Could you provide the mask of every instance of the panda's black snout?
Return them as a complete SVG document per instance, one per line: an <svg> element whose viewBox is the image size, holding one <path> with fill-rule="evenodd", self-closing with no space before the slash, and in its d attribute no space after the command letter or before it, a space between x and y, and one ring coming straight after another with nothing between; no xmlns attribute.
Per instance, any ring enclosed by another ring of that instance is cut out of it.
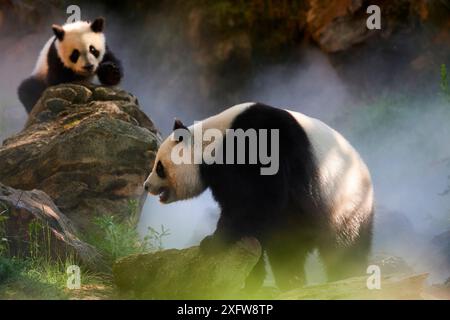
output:
<svg viewBox="0 0 450 320"><path fill-rule="evenodd" d="M86 64L83 68L84 70L89 71L89 72L93 70L94 66L93 64Z"/></svg>

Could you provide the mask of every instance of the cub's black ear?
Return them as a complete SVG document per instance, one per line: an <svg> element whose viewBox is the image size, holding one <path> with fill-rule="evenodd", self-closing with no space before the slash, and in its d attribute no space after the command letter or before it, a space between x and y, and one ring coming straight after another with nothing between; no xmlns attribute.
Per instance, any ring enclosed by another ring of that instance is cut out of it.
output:
<svg viewBox="0 0 450 320"><path fill-rule="evenodd" d="M101 17L98 17L100 18L96 18L91 24L91 27L92 31L96 33L100 33L103 32L105 24L105 18Z"/></svg>
<svg viewBox="0 0 450 320"><path fill-rule="evenodd" d="M174 131L178 129L187 129L185 130L189 129L178 119L175 119L173 130Z"/></svg>
<svg viewBox="0 0 450 320"><path fill-rule="evenodd" d="M54 24L53 26L52 24L52 29L56 37L59 41L62 41L64 37L65 33L65 32L62 26Z"/></svg>

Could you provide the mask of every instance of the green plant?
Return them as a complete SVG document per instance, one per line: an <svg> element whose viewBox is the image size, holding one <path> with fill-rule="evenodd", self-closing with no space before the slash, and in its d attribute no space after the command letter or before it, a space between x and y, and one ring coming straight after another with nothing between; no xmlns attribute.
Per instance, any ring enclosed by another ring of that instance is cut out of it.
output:
<svg viewBox="0 0 450 320"><path fill-rule="evenodd" d="M128 220L133 224L137 224L139 219L139 201L135 199L132 199L128 201Z"/></svg>
<svg viewBox="0 0 450 320"><path fill-rule="evenodd" d="M35 259L43 257L49 260L51 257L51 243L52 233L50 228L47 223L45 223L38 219L35 219L29 223L28 230L29 246L30 258Z"/></svg>
<svg viewBox="0 0 450 320"><path fill-rule="evenodd" d="M8 208L2 203L0 203L0 257L4 256L9 250L9 243L7 238L6 229L6 221L8 220L8 216L6 214L8 210Z"/></svg>
<svg viewBox="0 0 450 320"><path fill-rule="evenodd" d="M50 260L41 257L37 258L27 258L25 259L0 257L0 299L67 299L78 292L67 289L67 280L68 280L67 267L77 264L72 257L67 257L63 260L56 259ZM81 268L81 285L88 285L101 286L108 283L108 279L100 277L100 275L89 272Z"/></svg>
<svg viewBox="0 0 450 320"><path fill-rule="evenodd" d="M163 227L160 232L152 228L148 228L148 233L142 238L141 238L132 221L118 222L114 216L102 216L95 219L95 223L98 227L100 231L92 238L87 240L93 245L102 253L108 262L112 263L122 257L132 254L154 251L162 249L162 239L170 234L168 230Z"/></svg>
<svg viewBox="0 0 450 320"><path fill-rule="evenodd" d="M0 216L5 214L7 213L9 209L8 206L7 207L4 203L0 202Z"/></svg>
<svg viewBox="0 0 450 320"><path fill-rule="evenodd" d="M68 256L63 259L56 259L50 260L45 258L29 259L26 260L26 268L24 268L24 273L30 278L38 282L50 284L58 286L61 290L66 289L67 283L67 270L69 266L77 265L76 259L72 256ZM82 283L85 284L95 282L99 279L97 275L81 268L81 275Z"/></svg>
<svg viewBox="0 0 450 320"><path fill-rule="evenodd" d="M145 244L145 247L152 250L162 250L163 248L163 239L168 236L170 235L170 230L166 229L162 224L161 226L161 230L159 231L151 227L147 227L147 233L144 237L143 240Z"/></svg>
<svg viewBox="0 0 450 320"><path fill-rule="evenodd" d="M7 258L2 256L0 256L0 284L13 277L17 272L17 267L13 262L13 260Z"/></svg>
<svg viewBox="0 0 450 320"><path fill-rule="evenodd" d="M440 71L440 75L441 79L440 84L441 93L445 100L449 103L450 103L450 89L448 79L448 74L447 69L445 64L442 64L441 67Z"/></svg>

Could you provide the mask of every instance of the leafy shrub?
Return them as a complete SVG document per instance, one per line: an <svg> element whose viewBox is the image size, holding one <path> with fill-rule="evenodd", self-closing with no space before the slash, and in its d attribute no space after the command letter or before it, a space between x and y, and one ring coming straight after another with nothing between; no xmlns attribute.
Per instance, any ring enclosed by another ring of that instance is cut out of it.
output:
<svg viewBox="0 0 450 320"><path fill-rule="evenodd" d="M0 256L0 284L11 278L15 275L17 274L17 267L14 262L14 261L5 257Z"/></svg>
<svg viewBox="0 0 450 320"><path fill-rule="evenodd" d="M9 245L6 233L6 222L8 218L6 215L7 210L1 202L0 204L0 257L5 255L8 253L9 249Z"/></svg>
<svg viewBox="0 0 450 320"><path fill-rule="evenodd" d="M43 257L35 258L0 258L0 300L5 299L43 299L47 300L52 299L69 299L71 290L67 290L67 283L68 277L67 270L68 266L76 264L73 259L69 258L62 260L49 260ZM101 275L86 271L82 267L81 272L81 281L82 285L102 285L108 283L108 279L101 278Z"/></svg>
<svg viewBox="0 0 450 320"><path fill-rule="evenodd" d="M146 235L142 239L135 227L135 224L130 221L122 222L123 223L118 222L114 216L103 216L96 218L94 223L99 227L100 231L94 238L88 241L97 248L104 256L107 261L111 263L122 257L132 254L148 252L154 251L162 249L162 239L170 234L169 231L162 226L160 232L150 227L149 227Z"/></svg>

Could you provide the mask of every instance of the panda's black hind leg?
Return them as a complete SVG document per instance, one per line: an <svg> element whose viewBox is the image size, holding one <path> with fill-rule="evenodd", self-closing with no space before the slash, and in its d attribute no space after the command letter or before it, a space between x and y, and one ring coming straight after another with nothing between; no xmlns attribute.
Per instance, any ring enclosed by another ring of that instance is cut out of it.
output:
<svg viewBox="0 0 450 320"><path fill-rule="evenodd" d="M21 102L24 106L27 112L30 113L44 91L47 87L46 83L38 78L31 77L24 80L20 85L18 89L18 95Z"/></svg>
<svg viewBox="0 0 450 320"><path fill-rule="evenodd" d="M273 242L267 245L266 250L274 277L277 285L280 290L285 291L304 286L305 282L305 273L304 266L307 255L310 250L308 247L298 247L298 241L293 242L293 240L289 240ZM296 246L291 245L295 242Z"/></svg>
<svg viewBox="0 0 450 320"><path fill-rule="evenodd" d="M365 274L368 264L372 240L372 221L366 225L361 227L358 238L351 244L340 245L338 240L330 238L327 242L319 244L319 250L321 258L325 266L328 280L330 282L344 279L355 276L359 276Z"/></svg>
<svg viewBox="0 0 450 320"><path fill-rule="evenodd" d="M320 250L320 255L324 263L326 270L328 282L332 282L356 276L360 276L364 274L364 272L368 265L368 253L363 251L357 245L344 248L340 248Z"/></svg>

